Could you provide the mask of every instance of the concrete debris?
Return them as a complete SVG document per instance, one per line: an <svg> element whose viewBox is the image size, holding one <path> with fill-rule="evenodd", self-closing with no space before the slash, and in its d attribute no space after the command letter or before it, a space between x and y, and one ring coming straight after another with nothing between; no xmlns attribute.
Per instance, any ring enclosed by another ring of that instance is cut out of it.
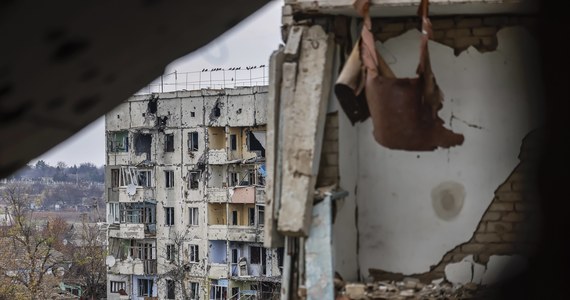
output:
<svg viewBox="0 0 570 300"><path fill-rule="evenodd" d="M411 299L424 300L447 299L451 300L460 299L486 299L482 294L484 287L473 283L452 285L448 282L444 281L438 284L434 283L427 284L421 283L417 278L406 278L402 281L382 281L371 283L346 283L344 288L337 289L337 294L336 299L367 300L398 300ZM342 281L339 280L335 282L338 286Z"/></svg>

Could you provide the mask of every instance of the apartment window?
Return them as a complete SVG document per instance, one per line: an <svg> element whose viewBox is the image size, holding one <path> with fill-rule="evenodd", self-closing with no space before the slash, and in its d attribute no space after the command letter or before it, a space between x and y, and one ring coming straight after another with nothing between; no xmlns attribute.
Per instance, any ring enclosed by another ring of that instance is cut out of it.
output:
<svg viewBox="0 0 570 300"><path fill-rule="evenodd" d="M231 249L231 263L233 264L237 264L239 259L238 254L238 249Z"/></svg>
<svg viewBox="0 0 570 300"><path fill-rule="evenodd" d="M168 171L164 171L165 175L165 186L166 188L170 188L174 187L174 171L170 170L166 170Z"/></svg>
<svg viewBox="0 0 570 300"><path fill-rule="evenodd" d="M129 148L128 147L128 131L119 131L115 132L110 132L108 137L108 141L109 151L112 152L127 152Z"/></svg>
<svg viewBox="0 0 570 300"><path fill-rule="evenodd" d="M121 281L110 281L110 289L111 293L118 293L120 289L125 290L125 282Z"/></svg>
<svg viewBox="0 0 570 300"><path fill-rule="evenodd" d="M199 298L199 283L197 282L190 282L190 299L194 300L198 300Z"/></svg>
<svg viewBox="0 0 570 300"><path fill-rule="evenodd" d="M198 245L189 245L189 261L195 263L199 262L199 249Z"/></svg>
<svg viewBox="0 0 570 300"><path fill-rule="evenodd" d="M189 223L191 226L195 226L199 225L198 219L199 215L199 211L197 207L193 207L189 208Z"/></svg>
<svg viewBox="0 0 570 300"><path fill-rule="evenodd" d="M254 246L250 246L250 263L253 264L260 264L261 262L261 254L262 250L261 247Z"/></svg>
<svg viewBox="0 0 570 300"><path fill-rule="evenodd" d="M166 207L165 210L165 224L166 226L170 226L174 225L174 207Z"/></svg>
<svg viewBox="0 0 570 300"><path fill-rule="evenodd" d="M174 152L174 135L172 134L166 134L165 137L165 152Z"/></svg>
<svg viewBox="0 0 570 300"><path fill-rule="evenodd" d="M108 222L111 223L119 223L120 221L120 208L119 203L108 203L109 210L108 211Z"/></svg>
<svg viewBox="0 0 570 300"><path fill-rule="evenodd" d="M251 226L255 226L255 209L254 207L250 207L248 210L249 224Z"/></svg>
<svg viewBox="0 0 570 300"><path fill-rule="evenodd" d="M188 135L188 151L198 151L199 144L198 141L198 132L189 132Z"/></svg>
<svg viewBox="0 0 570 300"><path fill-rule="evenodd" d="M238 173L234 172L230 172L229 175L229 180L230 186L237 186L239 183L239 178Z"/></svg>
<svg viewBox="0 0 570 300"><path fill-rule="evenodd" d="M234 210L233 212L232 210L232 225L238 225L238 211Z"/></svg>
<svg viewBox="0 0 570 300"><path fill-rule="evenodd" d="M189 188L193 190L194 190L198 189L199 185L199 181L200 173L199 171L193 171L189 172Z"/></svg>
<svg viewBox="0 0 570 300"><path fill-rule="evenodd" d="M151 187L151 170L138 170L137 177L138 185L144 187Z"/></svg>
<svg viewBox="0 0 570 300"><path fill-rule="evenodd" d="M262 205L257 205L258 219L258 225L260 226L264 226L264 206Z"/></svg>
<svg viewBox="0 0 570 300"><path fill-rule="evenodd" d="M152 279L138 279L138 296L141 297L152 297L153 295L153 290L154 280Z"/></svg>
<svg viewBox="0 0 570 300"><path fill-rule="evenodd" d="M255 170L249 170L248 175L248 181L249 185L255 185L256 183L256 174Z"/></svg>
<svg viewBox="0 0 570 300"><path fill-rule="evenodd" d="M237 150L237 135L235 134L230 134L230 150L233 151Z"/></svg>
<svg viewBox="0 0 570 300"><path fill-rule="evenodd" d="M169 261L174 261L175 259L175 245L173 244L167 244L166 247L166 260Z"/></svg>
<svg viewBox="0 0 570 300"><path fill-rule="evenodd" d="M167 296L166 300L167 299L175 299L175 282L172 280L166 280Z"/></svg>
<svg viewBox="0 0 570 300"><path fill-rule="evenodd" d="M111 169L111 187L117 187L121 186L120 175L120 169Z"/></svg>
<svg viewBox="0 0 570 300"><path fill-rule="evenodd" d="M226 300L227 298L227 287L225 286L220 286L212 284L211 291L210 299L213 300Z"/></svg>
<svg viewBox="0 0 570 300"><path fill-rule="evenodd" d="M239 287L233 287L231 291L231 294L230 299L239 299L240 289Z"/></svg>

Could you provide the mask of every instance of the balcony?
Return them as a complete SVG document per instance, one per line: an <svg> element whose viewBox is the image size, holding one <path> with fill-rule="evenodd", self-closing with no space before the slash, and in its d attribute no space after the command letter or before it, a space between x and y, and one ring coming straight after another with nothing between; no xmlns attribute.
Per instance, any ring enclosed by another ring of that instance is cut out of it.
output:
<svg viewBox="0 0 570 300"><path fill-rule="evenodd" d="M217 278L215 279L224 278L228 278L229 269L227 264L223 264L211 263L210 266L208 273L208 277L211 278Z"/></svg>
<svg viewBox="0 0 570 300"><path fill-rule="evenodd" d="M135 190L129 190L129 187L123 186L118 188L119 192L119 202L128 203L138 202L142 202L147 199L154 199L154 188L150 188L138 186L133 189Z"/></svg>
<svg viewBox="0 0 570 300"><path fill-rule="evenodd" d="M114 265L110 268L109 272L114 274L129 275L152 275L157 273L157 263L156 259L146 259L142 260L137 258L132 258L130 257L123 260L117 260Z"/></svg>
<svg viewBox="0 0 570 300"><path fill-rule="evenodd" d="M227 163L228 159L227 153L225 149L212 149L208 151L208 163L212 165L222 165Z"/></svg>
<svg viewBox="0 0 570 300"><path fill-rule="evenodd" d="M228 190L225 188L208 188L207 190L207 194L208 202L227 202L228 196Z"/></svg>
<svg viewBox="0 0 570 300"><path fill-rule="evenodd" d="M244 242L263 242L263 232L255 227L251 226L222 225L210 225L208 228L208 239L213 240L224 240Z"/></svg>
<svg viewBox="0 0 570 300"><path fill-rule="evenodd" d="M119 228L113 227L109 227L109 238L134 239L145 239L145 224L137 224L123 223L119 224Z"/></svg>

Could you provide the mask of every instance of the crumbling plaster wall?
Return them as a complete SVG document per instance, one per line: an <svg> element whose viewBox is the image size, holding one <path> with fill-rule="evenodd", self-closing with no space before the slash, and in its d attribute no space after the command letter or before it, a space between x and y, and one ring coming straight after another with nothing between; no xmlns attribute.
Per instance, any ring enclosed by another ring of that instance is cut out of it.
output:
<svg viewBox="0 0 570 300"><path fill-rule="evenodd" d="M358 239L356 249L347 249L346 243L337 243L335 251L345 258L349 252L358 256L358 271L362 277L368 276L369 268L408 274L425 272L441 260L444 255L455 247L470 240L481 219L494 197L494 193L519 163L518 155L523 137L538 126L538 105L541 101L541 91L537 84L539 71L534 59L537 55L537 42L530 32L522 27L506 27L497 32L498 47L496 51L481 53L471 47L456 56L452 48L433 41L429 45L433 69L439 84L445 94L445 104L439 114L450 128L465 135L465 143L458 147L430 152L409 152L389 150L378 145L372 137L372 125L370 119L353 127L342 112L339 121L339 141L341 186L351 194L345 201L356 201L354 221L358 228L356 238L340 238L345 240ZM412 30L376 46L398 76L413 76L418 61L419 32ZM451 182L464 190L464 199L456 216L439 217L432 206L432 191L439 185ZM337 269L345 271L344 277L354 278L354 270L346 266L338 268L340 262L337 257ZM356 230L348 225L342 235L351 235ZM344 225L350 213L341 212L344 216Z"/></svg>

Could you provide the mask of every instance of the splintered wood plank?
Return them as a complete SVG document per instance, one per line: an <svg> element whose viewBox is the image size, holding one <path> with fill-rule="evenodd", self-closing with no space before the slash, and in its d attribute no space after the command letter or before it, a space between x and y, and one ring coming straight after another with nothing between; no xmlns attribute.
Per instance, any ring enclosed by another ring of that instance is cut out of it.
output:
<svg viewBox="0 0 570 300"><path fill-rule="evenodd" d="M275 170L277 156L275 151L278 134L278 121L280 113L280 101L281 85L284 57L284 49L282 46L271 54L269 65L269 86L267 106L266 156L266 167L267 173L266 184L264 236L264 247L271 248L282 247L284 243L284 237L277 232L277 219L274 215L274 211L278 208L275 198Z"/></svg>
<svg viewBox="0 0 570 300"><path fill-rule="evenodd" d="M334 47L333 37L325 32L321 26L316 25L309 28L303 33L299 58L294 96L287 98L281 98L283 105L282 116L283 142L278 145L283 149L282 170L282 179L278 225L278 229L282 234L290 236L307 236L309 231L315 186L319 165L327 106L331 88Z"/></svg>

